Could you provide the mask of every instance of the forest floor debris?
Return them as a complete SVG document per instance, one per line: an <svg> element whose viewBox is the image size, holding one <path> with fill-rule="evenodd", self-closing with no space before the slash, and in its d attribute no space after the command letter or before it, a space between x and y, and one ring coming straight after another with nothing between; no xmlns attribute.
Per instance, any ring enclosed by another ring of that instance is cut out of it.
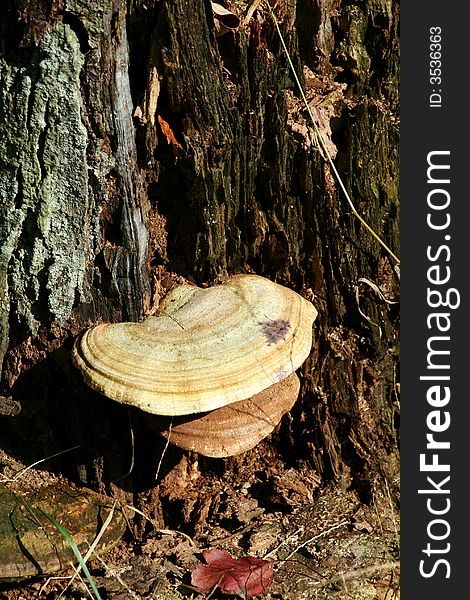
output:
<svg viewBox="0 0 470 600"><path fill-rule="evenodd" d="M372 506L362 504L355 492L337 486L320 489L314 472L305 465L296 468L283 468L281 461L270 458L271 467L266 469L262 455L269 447L262 444L252 452L251 464L259 462L260 469L251 469L252 477L240 472L236 481L230 481L222 474L218 477L195 474L194 464L186 458L159 483L159 492L173 512L171 527L161 528L150 518L143 520L138 536L129 529L117 546L101 558L90 560L88 567L103 599L202 600L209 597L215 600L230 597L215 590L210 594L203 594L191 584L191 572L203 561L202 552L210 548L225 550L235 557L252 556L274 561L274 579L260 598L267 600L352 600L397 600L399 596L399 513L387 493L375 493ZM0 600L66 599L77 600L89 596L84 583L77 576L70 585L73 568L52 577L0 585ZM31 468L14 485L23 484L27 489L60 483L60 478L47 471ZM1 479L10 479L23 467L0 451ZM146 513L145 506L133 511L122 507L129 520ZM184 486L179 485L182 468L191 471L194 477L184 479Z"/></svg>

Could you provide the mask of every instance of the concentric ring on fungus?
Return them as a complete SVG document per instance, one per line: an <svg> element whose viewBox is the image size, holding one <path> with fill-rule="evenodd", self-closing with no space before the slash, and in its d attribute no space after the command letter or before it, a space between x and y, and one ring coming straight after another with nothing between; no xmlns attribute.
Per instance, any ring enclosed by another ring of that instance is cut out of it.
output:
<svg viewBox="0 0 470 600"><path fill-rule="evenodd" d="M185 284L170 291L161 303L157 315L138 323L101 324L88 329L76 340L73 350L73 360L82 373L87 384L112 399L135 406L149 413L171 416L186 415L209 411L249 398L292 374L309 356L312 343L312 324L318 313L313 305L294 291L256 275L235 275L223 284L204 289Z"/></svg>

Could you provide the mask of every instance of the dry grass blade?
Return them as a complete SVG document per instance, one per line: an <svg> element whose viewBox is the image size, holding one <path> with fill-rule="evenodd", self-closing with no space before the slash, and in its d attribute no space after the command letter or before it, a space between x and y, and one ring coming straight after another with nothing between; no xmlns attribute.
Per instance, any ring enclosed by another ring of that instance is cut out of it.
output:
<svg viewBox="0 0 470 600"><path fill-rule="evenodd" d="M380 300L390 305L395 304L398 302L387 299L381 290L378 285L366 278L362 277L358 279L358 284L361 283L365 284L371 288L378 296ZM378 328L379 332L379 337L382 338L382 328L363 312L360 306L359 285L355 285L355 294L358 311L363 318L368 322Z"/></svg>
<svg viewBox="0 0 470 600"><path fill-rule="evenodd" d="M43 463L51 459L61 455L68 452L72 451L81 447L81 445L78 445L56 453L52 455L39 460L23 468L17 472L13 478L9 478L1 479L0 483L10 483L18 481L19 478L25 475L28 471L32 469L39 464Z"/></svg>
<svg viewBox="0 0 470 600"><path fill-rule="evenodd" d="M379 296L380 300L381 300L388 304L398 304L398 302L397 301L389 300L382 291L379 286L370 280L364 277L362 277L358 279L358 283L363 283L367 285Z"/></svg>
<svg viewBox="0 0 470 600"><path fill-rule="evenodd" d="M346 581L349 581L360 578L361 576L374 574L380 571L399 568L400 564L399 561L388 561L390 562L380 563L366 567L345 572L343 570L339 575L330 578L322 582L315 583L314 586L317 590L342 581L345 587Z"/></svg>
<svg viewBox="0 0 470 600"><path fill-rule="evenodd" d="M64 527L51 515L40 507L37 509L55 526L62 536L66 539L90 585L97 600L101 600L101 597L93 579L73 538L68 530Z"/></svg>
<svg viewBox="0 0 470 600"><path fill-rule="evenodd" d="M155 476L155 480L157 481L163 460L171 439L172 423L172 419L169 424L168 435L165 446L163 449L157 468Z"/></svg>
<svg viewBox="0 0 470 600"><path fill-rule="evenodd" d="M133 472L135 461L135 439L134 432L132 424L131 414L127 406L128 419L129 421L130 440L131 444L131 460L130 465L128 471L125 475L120 476L118 479L114 480L114 484L128 477Z"/></svg>
<svg viewBox="0 0 470 600"><path fill-rule="evenodd" d="M83 558L83 563L86 564L107 529L111 522L113 517L116 504L116 501L111 508L108 515L103 524L99 532L95 538L89 549ZM80 564L79 567L74 569L75 573L71 578L69 582L59 596L60 599L67 589L68 589L80 572L81 566Z"/></svg>
<svg viewBox="0 0 470 600"><path fill-rule="evenodd" d="M44 584L41 587L38 592L38 598L39 600L41 596L45 591L49 585L52 581L56 581L69 580L71 576L56 576L52 577L48 577Z"/></svg>
<svg viewBox="0 0 470 600"><path fill-rule="evenodd" d="M74 574L72 577L72 581L76 577L78 578L82 585L82 587L87 593L92 600L94 598L90 591L86 585L81 575L80 571L80 567L76 567L71 562L70 567L74 570ZM64 589L59 596L60 599L65 591ZM70 582L65 589L67 589L71 582Z"/></svg>
<svg viewBox="0 0 470 600"><path fill-rule="evenodd" d="M192 546L196 546L196 544L191 537L184 533L176 530L163 529L158 527L155 523L154 520L149 517L142 511L130 505L126 505L126 508L135 512L143 517L153 525L156 531L163 534L174 535L179 535L185 538Z"/></svg>
<svg viewBox="0 0 470 600"><path fill-rule="evenodd" d="M120 585L128 592L130 596L136 600L140 600L140 596L132 590L120 576L118 572L110 566L99 556L97 556L98 561L102 564L106 571L106 573L110 575L119 582Z"/></svg>
<svg viewBox="0 0 470 600"><path fill-rule="evenodd" d="M272 550L262 557L265 559L269 558L275 555L280 548L289 543L289 539L292 539L296 537L300 532L304 530L305 526L301 525L296 531L287 538L281 541L281 543L279 544Z"/></svg>
<svg viewBox="0 0 470 600"><path fill-rule="evenodd" d="M330 153L316 122L291 59L289 52L273 9L269 1L265 0L276 28L283 48L296 83L318 139L322 150L327 158L329 164L346 199L353 214L376 240L387 252L391 258L395 261L396 265L400 265L400 260L387 245L368 224L358 212L356 209L333 161Z"/></svg>
<svg viewBox="0 0 470 600"><path fill-rule="evenodd" d="M336 524L324 531L306 540L295 548L290 554L281 561L285 561L284 562L288 560L301 549L309 544L339 528L349 524L349 521L344 520Z"/></svg>

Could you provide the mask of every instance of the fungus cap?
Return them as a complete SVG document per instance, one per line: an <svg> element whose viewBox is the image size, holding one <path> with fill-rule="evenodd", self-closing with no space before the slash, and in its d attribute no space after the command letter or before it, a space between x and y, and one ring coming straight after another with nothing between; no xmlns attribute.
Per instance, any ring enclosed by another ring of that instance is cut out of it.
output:
<svg viewBox="0 0 470 600"><path fill-rule="evenodd" d="M99 324L85 331L76 341L72 353L75 364L81 371L87 384L114 400L135 406L149 413L171 416L185 415L213 410L251 397L291 374L306 360L312 346L312 324L318 313L313 305L292 290L255 275L235 275L223 284L204 289L185 284L170 291L160 305L157 316L147 318L140 323Z"/></svg>
<svg viewBox="0 0 470 600"><path fill-rule="evenodd" d="M250 398L214 410L191 418L185 417L163 419L155 415L147 415L146 421L150 428L156 429L173 444L179 447L208 457L223 458L239 454L251 449L274 430L285 413L291 409L297 398L301 386L297 374L293 373L286 378Z"/></svg>

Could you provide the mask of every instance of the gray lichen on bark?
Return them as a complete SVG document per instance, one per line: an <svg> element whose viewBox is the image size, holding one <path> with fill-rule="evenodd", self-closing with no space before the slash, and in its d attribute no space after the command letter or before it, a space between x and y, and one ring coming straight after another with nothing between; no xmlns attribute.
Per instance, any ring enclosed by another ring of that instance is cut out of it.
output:
<svg viewBox="0 0 470 600"><path fill-rule="evenodd" d="M58 23L42 39L27 66L0 61L0 343L0 363L8 343L8 326L13 314L29 334L34 334L40 324L52 319L62 324L69 316L84 274L88 245L86 224L89 203L86 153L87 133L81 119L80 76L83 60L78 38L68 25Z"/></svg>

